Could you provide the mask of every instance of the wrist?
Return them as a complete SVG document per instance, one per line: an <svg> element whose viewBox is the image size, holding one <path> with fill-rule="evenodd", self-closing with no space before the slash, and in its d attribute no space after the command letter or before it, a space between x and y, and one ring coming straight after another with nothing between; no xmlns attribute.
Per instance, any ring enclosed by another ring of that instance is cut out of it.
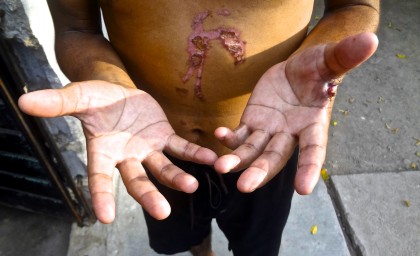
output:
<svg viewBox="0 0 420 256"><path fill-rule="evenodd" d="M87 76L88 80L98 80L107 82L115 84L122 86L126 88L137 88L134 82L133 81L126 72L126 71L116 66L107 64L105 67L100 67L96 66L91 74L92 75Z"/></svg>

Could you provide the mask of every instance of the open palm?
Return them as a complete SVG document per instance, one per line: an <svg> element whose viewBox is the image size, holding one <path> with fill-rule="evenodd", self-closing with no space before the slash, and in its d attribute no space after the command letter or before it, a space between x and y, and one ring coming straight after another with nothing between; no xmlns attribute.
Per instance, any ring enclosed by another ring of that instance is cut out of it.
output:
<svg viewBox="0 0 420 256"><path fill-rule="evenodd" d="M70 84L63 89L55 90L51 89L33 92L22 96L19 101L20 108L25 112L31 115L43 117L53 117L67 115L72 115L81 120L87 143L89 186L95 212L99 220L106 223L112 222L115 216L115 204L113 194L113 170L117 166L129 193L153 216L158 219L166 218L170 212L169 204L147 177L142 165L146 166L159 182L171 188L190 193L194 192L198 186L197 180L193 177L172 164L162 151L184 160L212 165L218 156L210 150L188 142L175 134L160 106L150 95L142 91L102 81L88 81Z"/></svg>
<svg viewBox="0 0 420 256"><path fill-rule="evenodd" d="M328 95L326 89L326 83L332 79L336 79L363 62L373 54L377 46L377 37L371 33L364 33L347 38L337 44L319 45L305 50L274 66L263 75L257 84L245 109L239 126L234 130L223 127L216 129L215 134L223 144L234 150L231 154L220 157L215 164L216 170L222 173L245 169L238 181L238 189L244 192L251 192L262 186L274 177L283 167L291 156L296 146L299 145L299 153L298 168L295 180L295 190L302 195L311 193L319 178L319 173L325 158L330 116L333 100Z"/></svg>

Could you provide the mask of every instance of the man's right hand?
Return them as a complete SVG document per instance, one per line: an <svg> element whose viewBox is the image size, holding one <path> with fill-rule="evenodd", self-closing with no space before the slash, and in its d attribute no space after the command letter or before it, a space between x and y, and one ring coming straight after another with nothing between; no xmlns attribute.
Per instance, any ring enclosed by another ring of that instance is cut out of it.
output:
<svg viewBox="0 0 420 256"><path fill-rule="evenodd" d="M62 89L51 89L32 92L24 95L19 100L19 107L27 114L39 117L54 117L70 115L79 119L82 124L87 143L89 187L96 216L102 223L111 223L115 217L115 203L113 193L113 171L117 166L129 194L145 208L155 219L165 219L170 213L170 205L148 178L142 166L146 166L159 182L171 188L188 193L194 192L198 186L197 180L174 165L164 156L163 151L180 159L204 164L213 165L217 158L216 154L212 151L189 142L176 135L159 104L148 94L140 90L102 81L86 81L69 84Z"/></svg>

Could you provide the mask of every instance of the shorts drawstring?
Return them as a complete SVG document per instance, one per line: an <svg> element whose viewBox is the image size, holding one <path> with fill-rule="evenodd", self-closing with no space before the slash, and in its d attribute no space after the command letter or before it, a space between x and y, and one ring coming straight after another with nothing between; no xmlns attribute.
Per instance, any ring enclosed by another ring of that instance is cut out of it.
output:
<svg viewBox="0 0 420 256"><path fill-rule="evenodd" d="M218 173L217 175L218 175L220 182L222 188L225 195L229 194L228 193L228 189L224 181L222 174Z"/></svg>
<svg viewBox="0 0 420 256"><path fill-rule="evenodd" d="M208 172L204 172L207 183L208 188L209 202L211 209L215 210L219 209L222 204L224 199L223 198L228 194L228 190L226 185L221 174L217 174L218 178L219 178L219 182L212 180L210 175ZM191 222L191 229L195 228L194 227L194 218L195 214L194 207L194 194L190 194L192 195L189 198L189 207L191 218L190 216Z"/></svg>
<svg viewBox="0 0 420 256"><path fill-rule="evenodd" d="M219 187L214 181L210 179L210 176L207 172L205 173L208 184L209 194L209 203L212 209L217 209L221 204L222 200L222 196L221 191ZM213 194L213 188L214 190L217 194Z"/></svg>

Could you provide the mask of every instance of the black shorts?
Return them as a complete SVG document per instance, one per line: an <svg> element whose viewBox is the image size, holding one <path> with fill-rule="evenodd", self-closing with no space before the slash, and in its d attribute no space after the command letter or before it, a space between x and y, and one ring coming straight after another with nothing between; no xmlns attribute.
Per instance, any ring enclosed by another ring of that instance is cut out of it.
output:
<svg viewBox="0 0 420 256"><path fill-rule="evenodd" d="M211 220L216 217L217 223L229 241L229 247L235 255L265 256L278 255L281 241L281 236L289 214L292 198L294 191L293 184L297 163L297 151L295 153L284 169L266 185L252 193L242 193L237 190L236 183L241 172L218 175L212 167L192 163L170 158L173 163L198 179L199 187L194 194L188 194L170 189L160 184L149 175L154 183L169 202L172 209L171 214L166 220L157 221L144 211L151 246L157 253L172 254L190 250L194 246L200 244L211 232Z"/></svg>

